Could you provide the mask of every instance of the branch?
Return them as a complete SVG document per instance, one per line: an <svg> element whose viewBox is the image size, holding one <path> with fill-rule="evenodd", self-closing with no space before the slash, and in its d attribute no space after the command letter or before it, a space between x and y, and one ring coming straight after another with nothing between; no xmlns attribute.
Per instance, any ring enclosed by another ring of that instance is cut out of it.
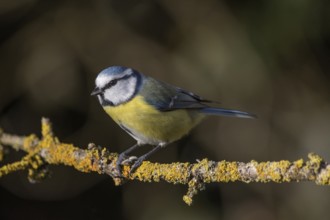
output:
<svg viewBox="0 0 330 220"><path fill-rule="evenodd" d="M222 161L217 162L204 159L195 163L180 163L162 164L145 161L142 164L133 174L129 175L130 165L123 165L122 175L119 179L116 167L117 153L111 153L105 148L98 147L94 144L89 144L87 149L82 149L70 144L60 142L58 138L54 136L49 119L42 118L42 138L40 139L34 134L27 136L18 136L5 133L0 130L0 160L1 162L4 152L2 145L10 146L17 150L22 150L28 153L19 161L0 167L0 177L19 170L28 170L28 179L33 182L39 181L46 177L48 172L47 164L51 164L56 165L61 164L73 167L77 170L83 172L96 172L100 174L106 174L113 178L115 185L120 185L129 180L136 180L146 182L155 182L164 181L174 184L181 184L188 185L188 193L182 198L186 203L190 205L195 194L204 189L205 184L215 182L234 182L239 181L247 183L254 182L260 182L264 183L271 182L281 183L286 182L312 181L319 185L330 185L330 165L319 156L310 152L308 156L309 160L305 161L302 159L292 162L286 160L271 162L257 162L253 160L247 163Z"/></svg>

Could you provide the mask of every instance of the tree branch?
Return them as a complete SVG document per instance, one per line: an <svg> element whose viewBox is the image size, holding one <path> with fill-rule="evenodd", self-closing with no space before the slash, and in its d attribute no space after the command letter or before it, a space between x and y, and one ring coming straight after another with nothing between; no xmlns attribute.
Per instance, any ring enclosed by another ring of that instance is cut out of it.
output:
<svg viewBox="0 0 330 220"><path fill-rule="evenodd" d="M17 150L22 150L28 153L19 161L4 165L0 169L0 177L19 170L28 170L28 177L31 182L39 181L46 177L48 172L47 168L47 164L62 164L73 167L77 170L83 172L96 172L100 174L106 174L112 177L116 185L120 185L129 180L136 180L146 182L158 182L162 180L174 184L183 184L188 185L188 193L182 198L186 203L190 205L195 194L204 189L205 184L213 182L232 182L239 181L247 183L254 182L260 182L264 183L271 182L281 183L286 182L312 181L319 185L330 185L330 165L319 156L310 152L308 156L309 160L305 161L302 159L292 162L286 160L271 162L257 162L253 160L247 163L222 161L217 162L204 159L195 163L180 163L162 164L145 161L142 164L133 174L129 175L130 165L124 165L122 172L122 177L119 178L116 168L117 153L111 153L105 148L98 147L94 144L89 144L87 149L82 149L70 144L60 142L58 138L54 136L50 121L44 117L42 120L42 138L40 139L34 134L27 136L19 136L5 133L0 129L0 161L2 160L4 153L3 145L10 146Z"/></svg>

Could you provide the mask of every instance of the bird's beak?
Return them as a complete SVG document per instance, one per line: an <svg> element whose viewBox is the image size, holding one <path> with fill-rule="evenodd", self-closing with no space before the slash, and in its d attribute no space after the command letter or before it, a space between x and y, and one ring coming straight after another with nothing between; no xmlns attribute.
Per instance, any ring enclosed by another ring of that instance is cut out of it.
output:
<svg viewBox="0 0 330 220"><path fill-rule="evenodd" d="M95 88L92 92L91 95L92 96L98 95L102 93L102 90L100 88L96 87Z"/></svg>

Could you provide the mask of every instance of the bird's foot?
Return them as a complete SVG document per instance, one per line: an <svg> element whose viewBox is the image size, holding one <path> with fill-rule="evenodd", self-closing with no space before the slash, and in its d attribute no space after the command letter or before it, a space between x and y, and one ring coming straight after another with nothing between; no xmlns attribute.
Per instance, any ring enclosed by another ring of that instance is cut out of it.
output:
<svg viewBox="0 0 330 220"><path fill-rule="evenodd" d="M128 158L124 159L121 163L121 165L128 165L128 166L133 164L133 162L135 162L138 158L135 156L131 156Z"/></svg>
<svg viewBox="0 0 330 220"><path fill-rule="evenodd" d="M138 158L135 156L128 156L127 154L123 153L121 153L121 155L120 153L116 162L116 169L118 177L122 178L123 177L122 172L122 166L125 165L130 165L134 163Z"/></svg>
<svg viewBox="0 0 330 220"><path fill-rule="evenodd" d="M137 159L131 167L130 171L130 175L132 175L136 170L136 169L140 167L143 161L150 157L150 155L154 154L154 153L166 145L162 144L159 144L150 151L143 155L138 158Z"/></svg>
<svg viewBox="0 0 330 220"><path fill-rule="evenodd" d="M142 156L136 159L135 160L134 164L132 165L130 171L130 175L131 175L135 172L137 168L141 166L142 162L146 159L144 156Z"/></svg>
<svg viewBox="0 0 330 220"><path fill-rule="evenodd" d="M122 172L122 167L121 167L123 160L124 162L127 158L127 155L125 153L121 153L120 155L119 153L116 163L116 167L117 177L121 178L123 177Z"/></svg>

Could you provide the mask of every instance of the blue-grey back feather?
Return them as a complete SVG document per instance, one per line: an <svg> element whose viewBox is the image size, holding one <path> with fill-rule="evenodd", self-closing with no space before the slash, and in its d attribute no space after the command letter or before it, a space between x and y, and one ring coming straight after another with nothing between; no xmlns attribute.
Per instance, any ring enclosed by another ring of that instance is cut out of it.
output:
<svg viewBox="0 0 330 220"><path fill-rule="evenodd" d="M146 77L146 80L144 80L144 84L140 92L140 93L145 99L149 104L151 104L161 111L168 111L180 109L200 109L208 107L205 103L212 101L206 100L197 95L182 89L154 79L150 77Z"/></svg>
<svg viewBox="0 0 330 220"><path fill-rule="evenodd" d="M148 103L154 106L161 111L171 111L181 109L186 109L197 110L204 114L211 115L217 115L237 117L246 118L255 118L255 115L242 111L211 107L205 103L213 103L213 101L207 100L191 92L185 90L154 79L150 77L145 76L144 84L141 89L140 93Z"/></svg>

